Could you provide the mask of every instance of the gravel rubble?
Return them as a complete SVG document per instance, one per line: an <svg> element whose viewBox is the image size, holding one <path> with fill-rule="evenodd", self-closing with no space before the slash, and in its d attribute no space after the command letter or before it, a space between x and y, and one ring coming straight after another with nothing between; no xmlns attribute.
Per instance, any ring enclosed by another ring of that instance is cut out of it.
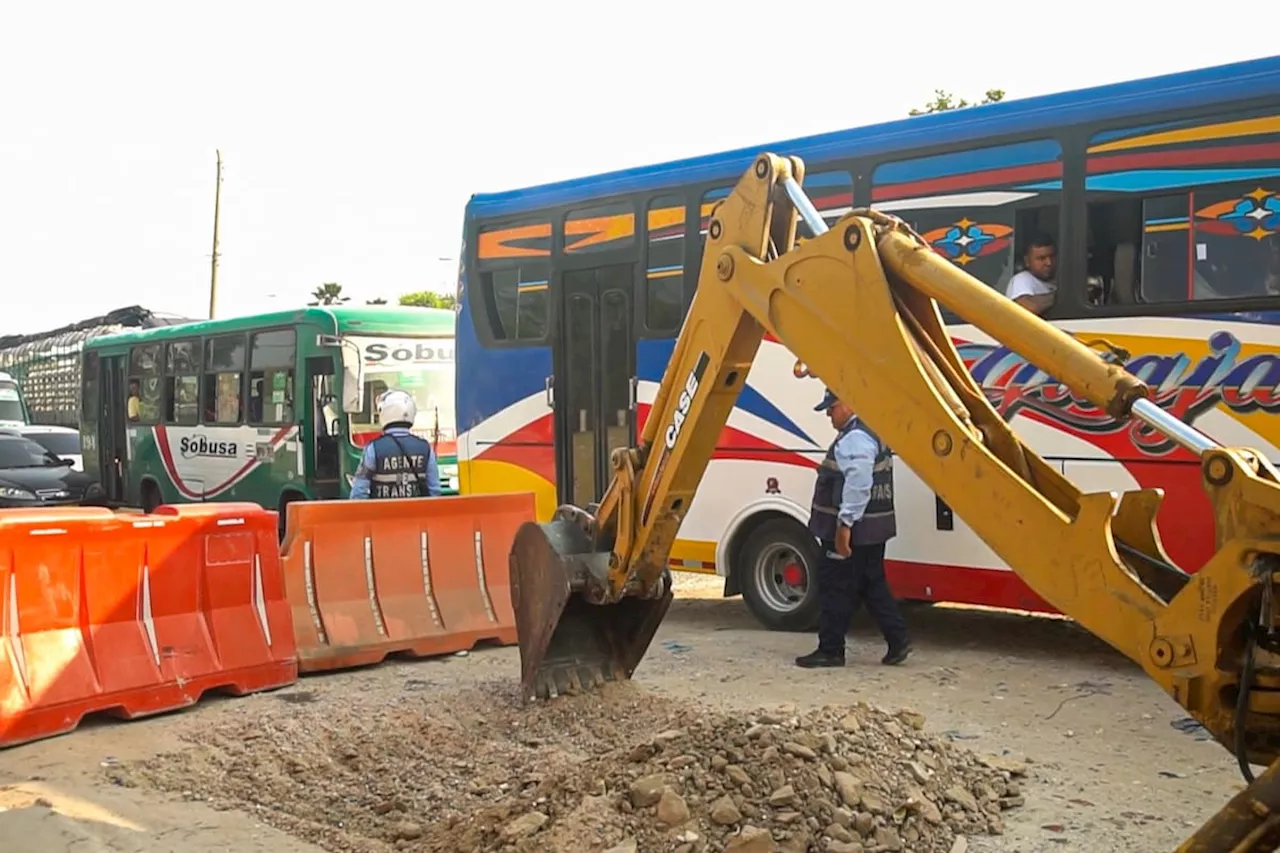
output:
<svg viewBox="0 0 1280 853"><path fill-rule="evenodd" d="M276 694L250 711L230 710L192 723L180 734L186 749L103 770L115 784L153 788L223 809L237 809L336 853L533 853L539 851L631 853L883 853L964 851L967 837L1003 832L1003 815L1022 805L1027 764L1004 757L983 757L924 731L924 716L909 710L890 712L863 703L799 713L787 706L737 715L684 700L648 694L631 681L529 707L519 707L515 683L496 679L470 688L441 691L407 689L392 703L358 694L314 696L304 686Z"/></svg>

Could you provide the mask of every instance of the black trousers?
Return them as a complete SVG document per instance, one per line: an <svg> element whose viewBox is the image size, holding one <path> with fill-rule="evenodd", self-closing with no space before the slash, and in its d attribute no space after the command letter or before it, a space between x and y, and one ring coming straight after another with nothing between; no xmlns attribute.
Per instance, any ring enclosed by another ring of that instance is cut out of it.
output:
<svg viewBox="0 0 1280 853"><path fill-rule="evenodd" d="M844 655L846 636L853 616L860 604L865 604L891 650L901 649L908 643L908 629L887 582L884 571L885 544L853 546L850 558L839 559L824 555L818 567L818 590L820 598L819 631L819 648L823 653Z"/></svg>

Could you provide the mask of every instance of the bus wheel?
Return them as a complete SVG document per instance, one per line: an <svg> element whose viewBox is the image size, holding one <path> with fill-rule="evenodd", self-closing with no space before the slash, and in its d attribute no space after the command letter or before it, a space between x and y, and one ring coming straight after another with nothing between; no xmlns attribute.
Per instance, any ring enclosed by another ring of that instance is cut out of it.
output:
<svg viewBox="0 0 1280 853"><path fill-rule="evenodd" d="M142 509L144 513L153 513L158 506L161 505L162 497L158 486L151 480L147 480L142 483L141 494Z"/></svg>
<svg viewBox="0 0 1280 853"><path fill-rule="evenodd" d="M819 606L816 577L819 555L816 544L806 529L792 519L776 518L760 524L745 541L734 569L746 604L754 616L770 630L809 631L816 626Z"/></svg>
<svg viewBox="0 0 1280 853"><path fill-rule="evenodd" d="M295 491L287 491L282 494L277 508L278 516L278 542L283 543L286 533L286 527L287 505L295 501L307 499L304 495Z"/></svg>

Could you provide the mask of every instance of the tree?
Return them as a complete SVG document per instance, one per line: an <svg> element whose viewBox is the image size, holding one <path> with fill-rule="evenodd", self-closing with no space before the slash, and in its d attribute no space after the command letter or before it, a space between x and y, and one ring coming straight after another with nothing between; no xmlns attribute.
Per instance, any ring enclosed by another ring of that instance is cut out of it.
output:
<svg viewBox="0 0 1280 853"><path fill-rule="evenodd" d="M402 295L399 299L399 304L403 306L451 309L455 307L455 296L451 294L444 294L431 291L421 291Z"/></svg>
<svg viewBox="0 0 1280 853"><path fill-rule="evenodd" d="M339 284L330 282L324 284L312 291L311 295L314 301L307 303L311 306L340 304L347 302L350 298L341 294L342 286Z"/></svg>
<svg viewBox="0 0 1280 853"><path fill-rule="evenodd" d="M953 95L941 89L937 89L933 99L923 109L915 108L910 111L908 115L915 116L951 110L974 105L963 98L956 101ZM977 105L985 105L1002 101L1006 91L998 89L988 89Z"/></svg>
<svg viewBox="0 0 1280 853"><path fill-rule="evenodd" d="M366 300L365 304L370 305L383 305L387 304L387 300L382 298L374 298L376 299Z"/></svg>

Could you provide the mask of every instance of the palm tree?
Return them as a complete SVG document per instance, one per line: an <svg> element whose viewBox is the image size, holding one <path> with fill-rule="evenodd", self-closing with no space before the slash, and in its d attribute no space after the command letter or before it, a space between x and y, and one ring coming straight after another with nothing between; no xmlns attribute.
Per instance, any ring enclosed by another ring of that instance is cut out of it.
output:
<svg viewBox="0 0 1280 853"><path fill-rule="evenodd" d="M337 283L330 282L323 284L310 293L314 301L307 303L312 306L340 304L349 301L350 297L341 295L342 286Z"/></svg>

